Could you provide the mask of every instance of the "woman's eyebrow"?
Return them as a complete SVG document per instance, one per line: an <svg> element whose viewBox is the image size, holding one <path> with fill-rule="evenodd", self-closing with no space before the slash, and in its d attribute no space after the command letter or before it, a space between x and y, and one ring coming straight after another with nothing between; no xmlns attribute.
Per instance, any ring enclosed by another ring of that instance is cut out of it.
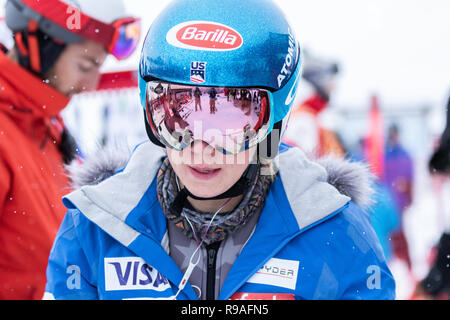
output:
<svg viewBox="0 0 450 320"><path fill-rule="evenodd" d="M95 58L90 56L84 55L79 56L83 59L88 61L91 62L94 66L98 67L102 66L101 65L98 60L98 59Z"/></svg>

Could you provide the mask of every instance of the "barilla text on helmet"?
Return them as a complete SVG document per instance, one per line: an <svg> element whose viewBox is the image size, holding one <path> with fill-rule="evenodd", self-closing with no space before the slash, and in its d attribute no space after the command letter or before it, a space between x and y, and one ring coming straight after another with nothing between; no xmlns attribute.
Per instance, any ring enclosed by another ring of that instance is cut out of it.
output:
<svg viewBox="0 0 450 320"><path fill-rule="evenodd" d="M243 38L237 31L223 24L206 21L188 21L174 26L167 34L167 41L174 46L187 49L200 50L221 51L234 50L240 47L243 43Z"/></svg>

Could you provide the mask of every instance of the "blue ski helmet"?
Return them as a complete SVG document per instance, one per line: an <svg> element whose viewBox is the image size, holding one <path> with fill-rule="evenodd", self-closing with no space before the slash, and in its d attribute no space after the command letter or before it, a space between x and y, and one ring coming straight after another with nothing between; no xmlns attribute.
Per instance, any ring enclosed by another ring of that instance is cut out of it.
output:
<svg viewBox="0 0 450 320"><path fill-rule="evenodd" d="M283 131L296 94L297 87L301 72L301 51L293 30L280 8L272 0L174 0L163 10L150 27L143 45L139 69L139 83L141 103L145 111L147 82L151 80L160 80L165 82L188 85L197 85L192 81L191 72L192 63L200 63L205 66L202 86L249 88L260 88L270 91L270 128L268 134L276 127Z"/></svg>

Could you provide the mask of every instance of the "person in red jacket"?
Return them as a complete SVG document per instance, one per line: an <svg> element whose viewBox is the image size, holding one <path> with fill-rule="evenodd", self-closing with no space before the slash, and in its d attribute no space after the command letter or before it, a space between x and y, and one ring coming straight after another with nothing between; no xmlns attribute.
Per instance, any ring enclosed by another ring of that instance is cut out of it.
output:
<svg viewBox="0 0 450 320"><path fill-rule="evenodd" d="M304 56L303 77L304 83L311 87L312 91L310 95L299 103L291 112L290 121L285 133L284 140L285 143L301 148L305 153L312 157L322 157L331 154L338 157L344 157L346 152L345 147L336 133L322 125L320 119L320 115L329 105L330 95L333 93L334 81L339 71L337 63L331 63L320 59L310 54L308 50L304 50Z"/></svg>
<svg viewBox="0 0 450 320"><path fill-rule="evenodd" d="M59 114L65 108L73 94L96 88L100 74L99 69L109 52L119 59L127 58L134 50L139 40L139 20L134 18L122 18L125 11L122 0L104 0L105 7L97 1L77 0L79 7L74 7L64 0L8 0L5 7L6 23L13 33L15 45L9 52L0 52L0 299L42 299L46 281L45 272L52 243L65 213L61 200L62 196L69 192L69 182L64 169L64 163L69 163L76 155L76 147Z"/></svg>

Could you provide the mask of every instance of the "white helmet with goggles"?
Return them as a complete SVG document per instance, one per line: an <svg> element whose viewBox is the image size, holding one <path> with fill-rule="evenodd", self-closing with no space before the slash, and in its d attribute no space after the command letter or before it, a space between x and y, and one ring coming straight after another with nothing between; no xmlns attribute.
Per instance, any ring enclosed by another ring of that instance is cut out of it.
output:
<svg viewBox="0 0 450 320"><path fill-rule="evenodd" d="M16 45L22 54L29 56L32 71L40 74L40 50L37 35L38 31L49 37L57 43L68 44L79 42L83 40L91 40L104 46L106 50L120 60L129 57L137 47L140 36L140 19L124 16L125 11L123 0L8 0L5 7L6 23L15 35ZM28 41L23 41L24 31Z"/></svg>

